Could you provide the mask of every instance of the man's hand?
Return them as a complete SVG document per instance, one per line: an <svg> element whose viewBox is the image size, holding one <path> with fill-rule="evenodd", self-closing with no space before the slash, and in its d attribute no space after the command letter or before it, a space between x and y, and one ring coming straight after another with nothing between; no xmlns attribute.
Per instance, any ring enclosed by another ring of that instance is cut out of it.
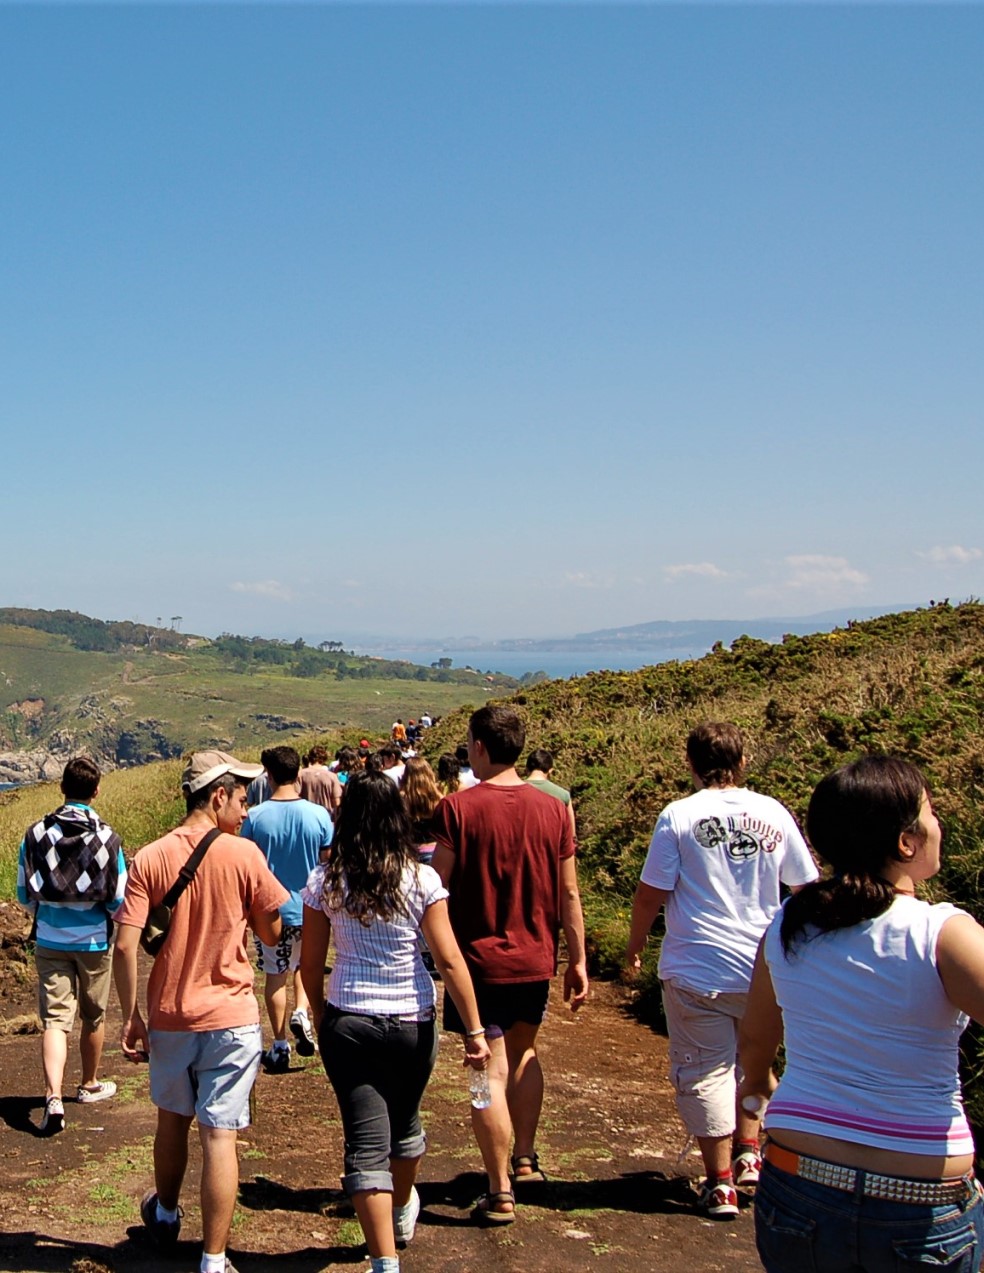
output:
<svg viewBox="0 0 984 1273"><path fill-rule="evenodd" d="M126 1059L135 1063L146 1062L149 1058L149 1039L146 1026L139 1012L135 1012L134 1016L124 1022L120 1040L120 1047Z"/></svg>
<svg viewBox="0 0 984 1273"><path fill-rule="evenodd" d="M627 947L624 957L622 974L622 978L625 983L631 983L635 982L641 970L642 963L641 958L641 953L637 951L633 952Z"/></svg>
<svg viewBox="0 0 984 1273"><path fill-rule="evenodd" d="M588 996L589 985L586 967L583 963L574 964L568 963L564 975L564 1000L569 1003L572 1012L577 1012L586 1001Z"/></svg>

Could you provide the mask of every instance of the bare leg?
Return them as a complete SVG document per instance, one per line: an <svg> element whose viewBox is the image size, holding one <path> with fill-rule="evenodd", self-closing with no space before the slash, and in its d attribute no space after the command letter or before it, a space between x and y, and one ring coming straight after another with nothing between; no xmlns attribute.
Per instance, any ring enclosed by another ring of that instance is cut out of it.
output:
<svg viewBox="0 0 984 1273"><path fill-rule="evenodd" d="M393 1195L390 1191L375 1190L357 1191L352 1196L352 1201L364 1233L371 1258L396 1257L396 1247L394 1234L392 1209L393 1203Z"/></svg>
<svg viewBox="0 0 984 1273"><path fill-rule="evenodd" d="M310 1005L309 1000L304 990L299 970L293 973L294 1001L296 1010L303 1010L309 1013Z"/></svg>
<svg viewBox="0 0 984 1273"><path fill-rule="evenodd" d="M409 1202L412 1189L415 1183L420 1163L422 1157L401 1159L390 1159L389 1165L393 1180L392 1204L395 1209L405 1206Z"/></svg>
<svg viewBox="0 0 984 1273"><path fill-rule="evenodd" d="M56 1097L61 1098L63 1089L64 1072L67 1060L68 1044L68 1037L65 1031L57 1028L46 1028L42 1037L42 1061L46 1090L46 1098Z"/></svg>
<svg viewBox="0 0 984 1273"><path fill-rule="evenodd" d="M239 1185L237 1146L237 1131L228 1129L220 1129L198 1125L203 1154L203 1164L201 1184L201 1203L204 1251L211 1255L225 1251L232 1222Z"/></svg>
<svg viewBox="0 0 984 1273"><path fill-rule="evenodd" d="M155 1183L160 1204L165 1210L172 1211L177 1207L188 1159L188 1135L192 1118L158 1108L158 1119L154 1145L154 1161Z"/></svg>
<svg viewBox="0 0 984 1273"><path fill-rule="evenodd" d="M264 996L274 1039L278 1041L286 1041L287 1025L287 1008L286 973L266 974Z"/></svg>
<svg viewBox="0 0 984 1273"><path fill-rule="evenodd" d="M508 1069L505 1042L502 1038L488 1039L491 1055L488 1070L492 1101L490 1106L484 1110L471 1109L472 1126L483 1160L488 1179L490 1193L509 1191L511 1187L509 1177L509 1152L512 1135L512 1126L506 1096Z"/></svg>
<svg viewBox="0 0 984 1273"><path fill-rule="evenodd" d="M709 1180L731 1172L731 1134L721 1137L696 1137L703 1158L705 1173Z"/></svg>
<svg viewBox="0 0 984 1273"><path fill-rule="evenodd" d="M82 1068L81 1085L92 1088L96 1084L105 1038L105 1022L103 1019L98 1026L92 1027L83 1022L81 1027L80 1048L81 1064Z"/></svg>
<svg viewBox="0 0 984 1273"><path fill-rule="evenodd" d="M739 1153L742 1141L746 1144L753 1142L757 1145L760 1139L761 1129L761 1122L760 1118L748 1115L746 1111L739 1108L737 1113L736 1128L732 1148L733 1155Z"/></svg>
<svg viewBox="0 0 984 1273"><path fill-rule="evenodd" d="M544 1084L542 1071L535 1047L538 1026L519 1022L504 1033L508 1068L506 1095L514 1133L515 1156L526 1156L534 1153L536 1133L542 1106Z"/></svg>

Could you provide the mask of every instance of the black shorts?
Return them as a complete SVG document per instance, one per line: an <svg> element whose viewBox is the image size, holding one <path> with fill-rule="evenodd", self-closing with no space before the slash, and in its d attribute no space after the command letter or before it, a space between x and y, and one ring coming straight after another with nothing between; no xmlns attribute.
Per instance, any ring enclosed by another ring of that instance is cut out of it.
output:
<svg viewBox="0 0 984 1273"><path fill-rule="evenodd" d="M539 1026L546 1014L550 983L548 979L532 982L501 984L490 984L474 981L474 988L481 1021L486 1030L487 1037L496 1038L519 1022ZM466 1030L454 1002L445 987L442 1019L444 1030L465 1034Z"/></svg>

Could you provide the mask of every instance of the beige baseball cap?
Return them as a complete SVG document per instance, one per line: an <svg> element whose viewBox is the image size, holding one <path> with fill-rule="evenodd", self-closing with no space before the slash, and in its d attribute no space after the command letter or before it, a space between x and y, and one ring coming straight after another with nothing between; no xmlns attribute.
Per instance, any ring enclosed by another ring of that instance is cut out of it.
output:
<svg viewBox="0 0 984 1273"><path fill-rule="evenodd" d="M182 774L182 789L191 795L228 773L249 782L263 774L263 766L259 764L250 764L240 761L228 753L216 750L193 753Z"/></svg>

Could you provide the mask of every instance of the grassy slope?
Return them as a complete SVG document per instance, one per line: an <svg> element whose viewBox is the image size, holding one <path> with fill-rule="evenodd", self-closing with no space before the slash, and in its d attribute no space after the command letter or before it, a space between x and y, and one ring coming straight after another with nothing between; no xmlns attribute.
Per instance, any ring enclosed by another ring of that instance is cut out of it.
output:
<svg viewBox="0 0 984 1273"><path fill-rule="evenodd" d="M344 729L386 734L395 716L418 717L425 708L438 715L465 704L476 704L488 697L484 685L381 679L340 681L327 674L305 680L276 667L242 672L223 667L206 649L180 654L141 651L121 655L76 651L65 638L30 629L0 626L0 750L26 750L44 743L54 730L65 730L81 739L132 729L137 721L158 720L167 737L186 749L212 743L242 747L266 745L271 735L270 724L256 718L264 714L298 720L315 730ZM43 718L34 726L9 707L32 697L42 697L46 704Z"/></svg>

